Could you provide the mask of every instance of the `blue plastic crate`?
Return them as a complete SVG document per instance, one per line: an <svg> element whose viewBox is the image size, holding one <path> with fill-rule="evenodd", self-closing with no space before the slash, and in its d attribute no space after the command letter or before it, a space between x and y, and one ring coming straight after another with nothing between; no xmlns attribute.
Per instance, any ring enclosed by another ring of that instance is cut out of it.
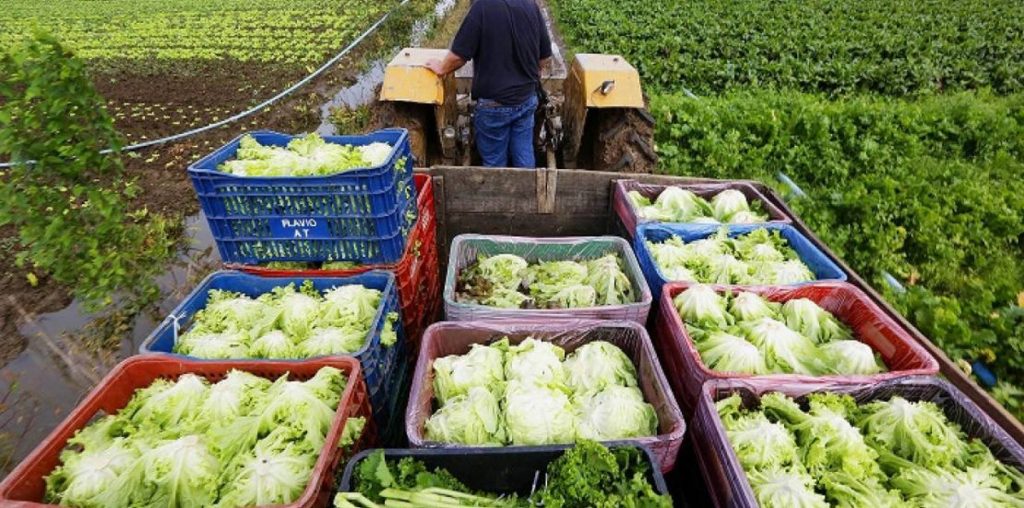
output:
<svg viewBox="0 0 1024 508"><path fill-rule="evenodd" d="M360 361L374 411L375 419L381 425L393 398L394 378L399 377L401 366L407 363L406 354L407 346L400 318L393 324L398 337L396 344L390 347L383 346L380 341L386 315L391 312L400 313L394 275L385 271L370 271L359 275L347 277L312 277L278 278L262 277L234 271L218 271L207 277L183 302L179 304L163 322L139 347L140 354L158 353L201 361L205 359L174 353L173 349L179 334L188 330L195 313L206 306L209 292L214 289L233 291L253 297L269 292L274 288L294 283L298 286L307 280L311 280L315 289L322 292L337 286L357 284L382 291L382 304L379 308L371 331L363 348L349 355ZM288 359L279 361L303 362L307 359Z"/></svg>
<svg viewBox="0 0 1024 508"><path fill-rule="evenodd" d="M646 244L647 240L657 243L663 242L673 235L679 236L684 242L690 242L708 237L716 233L722 227L727 227L729 237L741 236L761 228L780 231L781 235L804 263L808 266L815 275L817 280L846 281L848 275L825 254L817 248L804 236L790 225L777 223L734 225L725 226L710 224L652 224L639 224L634 242L634 248L638 261L654 297L654 301L659 301L663 286L669 281L657 266Z"/></svg>
<svg viewBox="0 0 1024 508"><path fill-rule="evenodd" d="M383 165L325 176L281 177L251 177L228 174L218 170L219 165L235 157L243 134L190 166L188 172L222 258L226 262L257 264L273 261L332 261L349 260L367 264L393 263L401 258L407 237L416 221L416 193L413 178L413 162L407 131L403 129L387 129L361 136L329 136L324 138L327 142L360 146L376 142L386 142L394 147L391 157ZM286 146L295 136L268 131L247 133L262 145Z"/></svg>

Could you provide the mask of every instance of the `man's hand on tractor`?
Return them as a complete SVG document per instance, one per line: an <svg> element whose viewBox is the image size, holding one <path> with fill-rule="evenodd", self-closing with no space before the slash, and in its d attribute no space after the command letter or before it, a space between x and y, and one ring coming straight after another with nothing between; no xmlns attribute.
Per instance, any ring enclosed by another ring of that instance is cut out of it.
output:
<svg viewBox="0 0 1024 508"><path fill-rule="evenodd" d="M466 64L467 60L462 58L449 50L443 59L430 59L423 65L439 76L444 76L457 70Z"/></svg>
<svg viewBox="0 0 1024 508"><path fill-rule="evenodd" d="M426 62L425 67L432 71L439 76L443 76L446 74L444 65L442 60L438 59L431 59Z"/></svg>

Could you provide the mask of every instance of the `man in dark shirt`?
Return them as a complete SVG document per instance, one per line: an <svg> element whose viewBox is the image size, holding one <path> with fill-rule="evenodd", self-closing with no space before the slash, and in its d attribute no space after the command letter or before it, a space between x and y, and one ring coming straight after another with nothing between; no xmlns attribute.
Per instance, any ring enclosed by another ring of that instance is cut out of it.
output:
<svg viewBox="0 0 1024 508"><path fill-rule="evenodd" d="M538 105L537 90L540 85L541 70L551 56L551 41L541 12L534 0L474 0L445 58L428 62L426 66L440 76L453 72L472 59L474 67L472 97L476 102L474 121L476 146L485 166L535 168L533 140L534 116Z"/></svg>

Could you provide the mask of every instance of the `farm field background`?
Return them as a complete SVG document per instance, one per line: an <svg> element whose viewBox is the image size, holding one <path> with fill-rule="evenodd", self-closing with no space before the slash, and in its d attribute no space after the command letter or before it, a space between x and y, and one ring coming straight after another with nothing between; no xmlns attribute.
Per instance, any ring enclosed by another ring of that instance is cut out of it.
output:
<svg viewBox="0 0 1024 508"><path fill-rule="evenodd" d="M559 27L571 50L621 53L640 70L656 120L656 140L661 172L680 175L758 179L775 186L784 196L793 192L778 179L785 174L808 196L788 201L824 240L966 370L988 367L999 377L992 393L1021 419L1024 415L1024 243L1024 3L1010 0L953 2L896 0L730 1L552 0Z"/></svg>

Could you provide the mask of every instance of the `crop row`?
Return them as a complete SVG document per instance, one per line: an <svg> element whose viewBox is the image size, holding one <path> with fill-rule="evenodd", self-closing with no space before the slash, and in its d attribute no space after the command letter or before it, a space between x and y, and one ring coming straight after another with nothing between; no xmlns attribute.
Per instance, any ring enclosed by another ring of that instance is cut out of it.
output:
<svg viewBox="0 0 1024 508"><path fill-rule="evenodd" d="M246 62L301 64L319 63L327 55L346 44L367 25L389 8L389 3L350 0L328 7L321 2L309 0L282 3L278 2L229 0L172 0L164 2L135 2L128 0L101 2L78 0L66 2L38 2L31 0L12 0L0 14L0 48L7 48L39 26L53 33L86 60L211 60L225 58Z"/></svg>
<svg viewBox="0 0 1024 508"><path fill-rule="evenodd" d="M726 178L752 178L775 183L780 170L793 179L810 197L791 201L803 218L836 252L879 289L888 289L882 274L888 271L910 287L908 293L887 295L915 324L954 359L989 363L1002 380L1024 385L1024 314L1016 304L1024 285L1024 213L1024 94L996 97L966 92L911 101L863 97L834 101L799 93L757 92L694 100L680 95L655 96L652 106L657 122L657 146L665 173Z"/></svg>
<svg viewBox="0 0 1024 508"><path fill-rule="evenodd" d="M747 87L765 87L835 95L866 92L895 96L989 87L1000 94L1024 90L1021 63L1024 59L1024 3L1016 0L968 0L956 2L937 0L780 0L776 1L718 0L616 0L552 0L565 40L579 51L623 54L640 69L647 88L662 91L678 91L684 86L700 95Z"/></svg>

